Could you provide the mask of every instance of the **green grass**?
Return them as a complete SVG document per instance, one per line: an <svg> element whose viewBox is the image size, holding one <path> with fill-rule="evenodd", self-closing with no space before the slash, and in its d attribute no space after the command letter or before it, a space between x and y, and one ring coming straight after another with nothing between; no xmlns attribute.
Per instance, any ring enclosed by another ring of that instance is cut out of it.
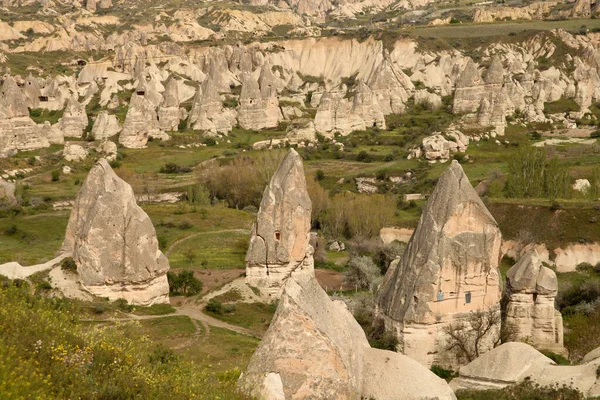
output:
<svg viewBox="0 0 600 400"><path fill-rule="evenodd" d="M245 267L244 261L250 236L248 232L218 232L204 234L185 241L175 247L169 256L170 266L174 269L183 268L232 269ZM191 250L195 255L195 259L191 262L186 256Z"/></svg>
<svg viewBox="0 0 600 400"><path fill-rule="evenodd" d="M229 291L213 298L216 299L214 300L224 303L236 302L243 299L238 289L233 289Z"/></svg>
<svg viewBox="0 0 600 400"><path fill-rule="evenodd" d="M155 319L140 320L140 325L142 326L141 333L149 336L150 339L157 340L196 333L197 329L190 317L186 316L169 316Z"/></svg>
<svg viewBox="0 0 600 400"><path fill-rule="evenodd" d="M233 325L239 326L259 332L265 332L268 328L277 306L277 303L266 304L268 303L235 303L236 308L234 312L221 314L221 315L209 312L205 312L213 317Z"/></svg>
<svg viewBox="0 0 600 400"><path fill-rule="evenodd" d="M206 340L197 340L194 343L178 352L182 356L184 360L191 361L200 365L210 365L212 371L218 372L234 368L244 371L253 353L261 340L256 338L236 333L226 329L210 327L210 337Z"/></svg>
<svg viewBox="0 0 600 400"><path fill-rule="evenodd" d="M54 258L63 241L69 214L64 211L25 216L19 216L11 218L0 218L0 263L12 261L17 261L24 265L31 265L47 261ZM4 232L13 225L17 226L17 233L13 235L9 235Z"/></svg>
<svg viewBox="0 0 600 400"><path fill-rule="evenodd" d="M155 304L149 307L139 306L135 306L133 312L134 314L139 315L163 315L170 314L176 312L175 308L169 304Z"/></svg>

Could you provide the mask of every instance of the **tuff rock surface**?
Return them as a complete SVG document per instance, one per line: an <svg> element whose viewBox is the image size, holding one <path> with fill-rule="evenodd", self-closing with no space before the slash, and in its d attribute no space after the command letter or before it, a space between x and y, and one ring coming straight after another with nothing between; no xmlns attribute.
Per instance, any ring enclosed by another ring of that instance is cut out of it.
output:
<svg viewBox="0 0 600 400"><path fill-rule="evenodd" d="M274 297L280 297L284 282L292 272L303 263L309 240L312 204L307 191L303 165L300 157L296 151L292 149L285 156L264 192L256 221L252 228L250 242L246 257L246 281L249 285L259 288Z"/></svg>
<svg viewBox="0 0 600 400"><path fill-rule="evenodd" d="M517 263L507 271L507 284L508 302L506 310L506 324L514 333L516 340L526 341L537 348L547 349L559 353L564 351L563 344L563 327L561 313L555 309L555 301L558 290L558 283L556 275L551 269L544 267L535 249L532 249L521 257Z"/></svg>
<svg viewBox="0 0 600 400"><path fill-rule="evenodd" d="M459 163L454 161L440 178L432 194L402 257L388 269L377 300L377 312L384 320L386 329L396 335L399 341L398 350L428 367L432 364L455 366L461 362L447 347L448 339L443 327L466 320L472 311L483 310L498 312L501 295L500 278L498 267L500 258L501 234L494 219L475 192ZM498 337L500 326L492 329L482 342L481 351L489 350Z"/></svg>
<svg viewBox="0 0 600 400"><path fill-rule="evenodd" d="M332 301L314 278L313 251L308 242L303 242L304 259L291 273L287 279L277 310L268 330L252 357L245 373L241 375L238 385L242 391L265 400L279 400L303 398L328 399L358 399L363 398L390 399L456 399L455 395L446 383L424 367L408 357L394 352L371 348L362 329L342 301Z"/></svg>
<svg viewBox="0 0 600 400"><path fill-rule="evenodd" d="M117 176L113 171L106 160L102 159L91 169L74 202L61 251L72 254L83 288L92 294L101 297L107 297L111 300L126 299L130 304L145 305L167 303L169 290L166 273L169 269L168 260L159 249L155 230L148 216L137 204L131 186Z"/></svg>

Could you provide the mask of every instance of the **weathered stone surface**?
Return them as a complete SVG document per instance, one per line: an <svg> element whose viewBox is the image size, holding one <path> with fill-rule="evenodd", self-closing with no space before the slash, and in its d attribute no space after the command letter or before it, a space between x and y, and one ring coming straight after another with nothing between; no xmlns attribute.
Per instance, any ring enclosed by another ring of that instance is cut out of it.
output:
<svg viewBox="0 0 600 400"><path fill-rule="evenodd" d="M171 76L168 80L165 86L165 90L163 94L163 99L158 109L158 125L160 129L167 131L177 131L180 120L185 118L185 113L181 113L180 105L178 85L177 81Z"/></svg>
<svg viewBox="0 0 600 400"><path fill-rule="evenodd" d="M404 253L397 266L389 268L378 296L378 314L385 319L386 329L396 334L399 340L399 351L427 366L434 364L456 366L458 360L446 347L447 338L444 329L447 325L467 319L471 312L482 310L498 311L501 292L498 266L500 257L501 235L495 220L475 192L459 163L454 160L449 168L442 174L432 194ZM481 347L482 352L490 348L499 335L499 326L492 330Z"/></svg>
<svg viewBox="0 0 600 400"><path fill-rule="evenodd" d="M119 133L122 129L116 116L109 114L107 110L103 110L97 116L93 126L91 132L95 140L103 140L113 136Z"/></svg>
<svg viewBox="0 0 600 400"><path fill-rule="evenodd" d="M405 112L405 103L410 97L409 92L414 90L414 86L409 77L402 71L396 69L388 58L385 58L378 69L374 72L369 82L369 85L376 97L377 101L382 113L386 115L394 113L399 114Z"/></svg>
<svg viewBox="0 0 600 400"><path fill-rule="evenodd" d="M73 94L70 98L65 109L62 117L58 123L58 127L63 133L65 137L81 138L88 125L88 119L84 104L79 103L77 95Z"/></svg>
<svg viewBox="0 0 600 400"><path fill-rule="evenodd" d="M435 161L446 162L450 157L450 147L449 142L440 134L425 137L422 142L422 148L425 159L435 162Z"/></svg>
<svg viewBox="0 0 600 400"><path fill-rule="evenodd" d="M63 158L67 161L74 162L78 162L83 161L87 157L88 153L86 149L81 146L77 144L72 144L66 143L63 152Z"/></svg>
<svg viewBox="0 0 600 400"><path fill-rule="evenodd" d="M198 89L188 120L188 128L196 130L203 130L208 132L225 134L231 131L232 127L236 124L236 110L223 107L223 103L218 91L217 84L216 70L211 70L211 74L203 84Z"/></svg>
<svg viewBox="0 0 600 400"><path fill-rule="evenodd" d="M515 340L525 341L539 348L547 349L557 352L563 352L563 336L562 315L554 308L555 300L558 289L558 284L556 275L550 268L544 267L536 251L532 249L521 257L518 262L507 273L507 291L509 299L506 309L506 323L515 336Z"/></svg>
<svg viewBox="0 0 600 400"><path fill-rule="evenodd" d="M63 244L62 250L71 253L77 265L77 270L84 288L94 295L112 300L123 298L131 304L148 305L168 302L168 286L166 274L169 268L168 260L159 250L155 230L148 216L136 203L132 188L114 173L106 160L101 159L92 169L81 187L72 209Z"/></svg>
<svg viewBox="0 0 600 400"><path fill-rule="evenodd" d="M150 100L146 99L145 94L140 95L133 93L131 99L128 111L123 126L123 128L119 136L119 143L128 148L142 148L146 146L148 137L152 136L161 137L163 133L159 130L155 107Z"/></svg>
<svg viewBox="0 0 600 400"><path fill-rule="evenodd" d="M581 365L555 365L553 361L529 345L517 342L509 342L501 345L461 368L459 372L459 377L451 381L450 385L455 390L467 388L482 390L499 388L529 380L536 385L554 387L568 387L578 390L586 397L597 396L600 392L596 374L600 361L593 359Z"/></svg>
<svg viewBox="0 0 600 400"><path fill-rule="evenodd" d="M260 80L260 85L251 74L244 74L238 109L238 121L241 127L245 129L252 129L257 130L276 127L283 118L279 105L275 83L271 80L272 75L267 72L268 68L262 68Z"/></svg>
<svg viewBox="0 0 600 400"><path fill-rule="evenodd" d="M314 278L312 267L294 271L286 282L284 292L271 325L251 359L247 371L240 377L239 386L246 392L265 400L306 398L323 399L354 399L365 398L390 399L455 399L454 394L446 383L425 368L409 358L398 353L370 348L369 344L362 329L342 302L332 301Z"/></svg>
<svg viewBox="0 0 600 400"><path fill-rule="evenodd" d="M252 229L249 248L246 257L246 279L247 283L262 290L275 297L279 297L285 280L303 262L308 244L311 224L311 216L312 204L307 192L304 171L301 159L296 150L290 150L281 163L264 192L256 221Z"/></svg>

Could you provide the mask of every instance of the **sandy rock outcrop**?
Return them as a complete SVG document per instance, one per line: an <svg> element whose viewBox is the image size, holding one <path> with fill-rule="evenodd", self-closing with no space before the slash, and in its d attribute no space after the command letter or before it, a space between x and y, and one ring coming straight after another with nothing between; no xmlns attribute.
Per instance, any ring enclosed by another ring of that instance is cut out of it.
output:
<svg viewBox="0 0 600 400"><path fill-rule="evenodd" d="M48 138L49 134L49 125L38 125L29 117L28 98L18 86L13 77L9 76L5 78L0 93L0 157L8 157L20 150L32 150L50 146Z"/></svg>
<svg viewBox="0 0 600 400"><path fill-rule="evenodd" d="M204 83L199 87L193 103L187 123L188 127L195 130L201 130L213 133L228 134L236 123L236 111L232 109L223 107L223 102L217 88L217 84L216 69L213 69L211 73Z"/></svg>
<svg viewBox="0 0 600 400"><path fill-rule="evenodd" d="M277 127L283 116L279 107L276 86L272 73L269 69L263 67L261 71L260 83L253 78L251 74L244 74L242 82L242 88L239 101L238 114L237 118L240 126L245 129L250 129L257 130Z"/></svg>
<svg viewBox="0 0 600 400"><path fill-rule="evenodd" d="M103 140L113 136L119 133L122 129L118 120L116 116L109 114L107 110L103 110L97 116L93 126L91 132L95 140Z"/></svg>
<svg viewBox="0 0 600 400"><path fill-rule="evenodd" d="M571 272L576 270L577 266L582 263L587 263L593 265L595 265L600 262L600 243L588 243L586 244L574 243L564 247L554 249L553 251L555 255L554 263L556 267L556 272Z"/></svg>
<svg viewBox="0 0 600 400"><path fill-rule="evenodd" d="M77 271L84 289L99 297L107 297L111 300L126 299L130 304L145 305L168 303L169 290L166 274L169 268L168 260L159 250L155 230L148 216L136 203L132 187L115 174L106 160L101 159L92 169L81 187L73 205L62 248L64 252L70 253L77 266Z"/></svg>
<svg viewBox="0 0 600 400"><path fill-rule="evenodd" d="M185 109L181 109L180 105L178 85L177 81L172 77L170 77L165 86L165 90L163 94L163 99L158 109L158 124L159 128L165 131L177 131L180 121L186 117L185 113Z"/></svg>
<svg viewBox="0 0 600 400"><path fill-rule="evenodd" d="M477 310L487 310L491 313L500 313L501 286L499 269L501 234L496 222L474 190L459 163L454 161L440 178L401 259L389 267L377 299L377 314L384 319L386 329L398 337L400 351L426 366L433 364L455 366L461 363L460 357L448 349L448 339L445 327L461 323ZM500 328L499 324L491 329L488 336L483 339L480 348L481 353L491 349L498 337Z"/></svg>
<svg viewBox="0 0 600 400"><path fill-rule="evenodd" d="M342 302L331 300L315 279L312 266L295 270L287 280L282 298L269 328L251 359L247 370L240 378L238 385L245 392L265 400L281 400L301 398L328 399L352 399L365 398L410 400L415 399L456 399L455 395L446 383L417 362L404 355L393 352L371 348L362 329ZM312 263L312 247L308 257Z"/></svg>
<svg viewBox="0 0 600 400"><path fill-rule="evenodd" d="M82 137L88 125L88 118L86 112L85 106L79 102L76 94L73 94L69 99L69 100L62 116L58 123L58 127L63 133L65 137L69 137L78 138Z"/></svg>
<svg viewBox="0 0 600 400"><path fill-rule="evenodd" d="M155 136L159 137L163 134L159 129L155 106L144 94L133 93L131 99L126 117L123 126L122 130L119 136L119 143L128 148L145 148L149 136Z"/></svg>
<svg viewBox="0 0 600 400"><path fill-rule="evenodd" d="M312 205L307 191L303 165L301 158L295 150L290 150L282 161L269 184L265 189L255 224L252 228L250 242L246 257L246 282L250 285L258 288L276 298L280 296L284 282L292 272L302 264L308 244L311 224L311 215Z"/></svg>
<svg viewBox="0 0 600 400"><path fill-rule="evenodd" d="M563 330L562 317L559 311L555 309L555 301L558 290L558 283L556 275L551 269L544 267L536 251L532 249L520 258L517 264L510 268L507 273L507 283L508 303L506 307L506 325L515 336L514 339L527 342L537 348L547 349L559 353L563 352Z"/></svg>
<svg viewBox="0 0 600 400"><path fill-rule="evenodd" d="M72 144L66 143L63 152L63 157L66 161L73 162L79 162L84 160L88 156L88 152L85 148L80 145L76 144Z"/></svg>
<svg viewBox="0 0 600 400"><path fill-rule="evenodd" d="M497 389L529 380L536 385L552 387L568 387L578 390L586 397L598 396L600 392L600 384L597 379L596 371L600 363L597 358L589 357L589 361L579 365L557 365L550 359L529 345L518 342L507 342L481 356L470 363L460 368L459 377L452 380L450 385L454 390L463 389L474 389L478 390Z"/></svg>

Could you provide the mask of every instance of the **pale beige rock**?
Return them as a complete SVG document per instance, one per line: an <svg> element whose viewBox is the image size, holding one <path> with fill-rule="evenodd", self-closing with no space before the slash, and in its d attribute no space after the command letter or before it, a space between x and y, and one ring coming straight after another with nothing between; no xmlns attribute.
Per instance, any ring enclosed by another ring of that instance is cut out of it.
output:
<svg viewBox="0 0 600 400"><path fill-rule="evenodd" d="M399 350L427 367L434 363L455 367L460 361L446 347L447 338L444 332L444 327L468 317L470 313L479 310L499 311L501 292L499 269L501 234L495 221L472 187L458 162L454 161L440 178L426 206L404 254L397 265L388 269L377 300L378 305L377 314L385 319L386 330L395 333L399 340ZM490 330L490 335L483 340L480 351L484 352L492 347L499 334L499 326Z"/></svg>
<svg viewBox="0 0 600 400"><path fill-rule="evenodd" d="M453 379L450 385L454 389L496 389L529 380L535 385L550 387L569 387L579 391L585 397L597 396L599 392L596 373L598 366L598 359L579 365L555 365L554 362L527 344L515 342L508 342L492 350L460 369L458 378Z"/></svg>
<svg viewBox="0 0 600 400"><path fill-rule="evenodd" d="M574 243L568 245L563 248L557 248L553 250L555 257L554 262L557 272L571 272L576 270L577 265L584 263L588 263L595 266L600 260L600 243L594 243L584 244Z"/></svg>
<svg viewBox="0 0 600 400"><path fill-rule="evenodd" d="M403 242L407 243L410 239L415 229L405 228L387 227L383 227L380 231L379 236L383 243L387 244L391 243L395 241Z"/></svg>
<svg viewBox="0 0 600 400"><path fill-rule="evenodd" d="M65 137L69 137L78 138L82 137L84 132L88 125L88 119L84 104L79 103L77 95L73 94L69 99L69 100L62 116L58 123L58 127L63 133Z"/></svg>
<svg viewBox="0 0 600 400"><path fill-rule="evenodd" d="M292 272L302 264L308 244L311 221L311 201L307 193L305 176L301 158L295 150L290 150L281 163L264 192L256 221L252 229L249 248L246 257L246 280L249 285L259 288L275 298L280 296L284 282Z"/></svg>
<svg viewBox="0 0 600 400"><path fill-rule="evenodd" d="M236 111L232 109L225 109L217 88L217 84L216 69L211 69L211 74L203 84L199 87L191 109L187 124L188 128L216 133L228 134L236 123Z"/></svg>
<svg viewBox="0 0 600 400"><path fill-rule="evenodd" d="M122 130L119 136L119 143L128 148L141 148L145 147L148 139L151 135L162 136L158 124L155 107L152 102L147 99L144 95L139 95L133 92L126 117L123 126Z"/></svg>
<svg viewBox="0 0 600 400"><path fill-rule="evenodd" d="M72 209L63 244L62 250L71 254L77 266L77 271L86 290L99 297L107 297L111 300L122 298L131 304L148 305L159 303L168 303L169 290L166 275L169 268L168 260L159 250L155 230L148 216L136 203L132 188L114 173L106 160L101 159L92 169L80 189Z"/></svg>
<svg viewBox="0 0 600 400"><path fill-rule="evenodd" d="M76 144L72 144L66 143L63 152L63 157L66 161L73 162L80 162L84 160L88 155L88 151L80 145Z"/></svg>
<svg viewBox="0 0 600 400"><path fill-rule="evenodd" d="M109 114L107 110L103 110L97 116L93 126L91 132L95 140L103 140L113 136L119 133L122 129L116 116Z"/></svg>
<svg viewBox="0 0 600 400"><path fill-rule="evenodd" d="M171 76L167 81L163 95L163 99L158 109L158 125L161 130L168 131L177 131L180 120L183 115L180 110L180 105L178 84L174 77Z"/></svg>
<svg viewBox="0 0 600 400"><path fill-rule="evenodd" d="M261 80L262 87L250 74L245 74L243 78L238 110L238 122L242 128L257 130L277 127L283 116L280 109L274 82L270 81L270 76L262 79ZM260 77L264 77L263 72Z"/></svg>
<svg viewBox="0 0 600 400"><path fill-rule="evenodd" d="M506 307L506 325L515 335L515 340L525 341L538 348L550 350L559 353L564 352L563 343L563 334L562 317L559 311L554 307L558 286L556 275L551 269L543 266L536 251L533 249L519 258L519 262L509 269L507 273L507 283L508 303Z"/></svg>
<svg viewBox="0 0 600 400"><path fill-rule="evenodd" d="M344 304L339 301L331 301L314 277L312 268L295 270L287 281L278 308L269 328L251 359L247 370L240 378L238 385L245 392L266 400L307 398L322 399L353 399L366 398L411 400L416 399L455 399L454 394L445 382L410 358L396 353L371 348L362 329L354 319ZM312 259L312 253L310 249L308 255Z"/></svg>

